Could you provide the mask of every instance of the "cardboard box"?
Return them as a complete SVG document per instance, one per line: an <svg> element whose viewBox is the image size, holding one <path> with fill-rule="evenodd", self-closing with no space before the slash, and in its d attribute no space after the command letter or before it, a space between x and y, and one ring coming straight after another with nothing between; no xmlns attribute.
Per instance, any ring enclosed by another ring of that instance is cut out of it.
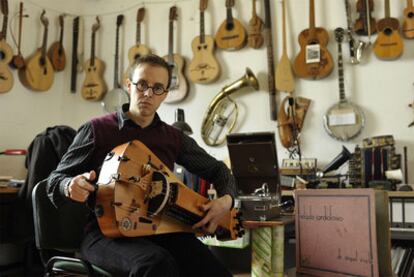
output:
<svg viewBox="0 0 414 277"><path fill-rule="evenodd" d="M316 276L392 276L390 252L391 247L388 208L388 197L385 191L376 191L372 189L317 189L313 190L303 190L295 192L296 198L296 263L298 272L310 274Z"/></svg>

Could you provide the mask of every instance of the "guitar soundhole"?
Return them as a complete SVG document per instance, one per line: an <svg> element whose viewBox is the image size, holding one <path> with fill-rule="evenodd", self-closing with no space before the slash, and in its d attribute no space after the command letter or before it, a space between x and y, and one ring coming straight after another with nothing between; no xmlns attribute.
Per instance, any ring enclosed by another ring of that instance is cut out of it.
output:
<svg viewBox="0 0 414 277"><path fill-rule="evenodd" d="M205 45L204 44L203 49L207 49L207 45Z"/></svg>
<svg viewBox="0 0 414 277"><path fill-rule="evenodd" d="M234 24L232 23L227 23L226 26L226 30L229 31L233 29L234 28Z"/></svg>
<svg viewBox="0 0 414 277"><path fill-rule="evenodd" d="M203 48L200 46L197 47L199 51L200 50Z"/></svg>
<svg viewBox="0 0 414 277"><path fill-rule="evenodd" d="M140 54L136 54L134 57L135 61L137 61L140 57L141 59L141 55Z"/></svg>
<svg viewBox="0 0 414 277"><path fill-rule="evenodd" d="M413 18L414 16L414 12L409 12L407 16L410 18Z"/></svg>
<svg viewBox="0 0 414 277"><path fill-rule="evenodd" d="M383 32L385 35L390 36L393 32L394 31L390 28L385 28Z"/></svg>
<svg viewBox="0 0 414 277"><path fill-rule="evenodd" d="M40 62L39 60L41 66L44 66L45 64L45 58L40 58Z"/></svg>
<svg viewBox="0 0 414 277"><path fill-rule="evenodd" d="M0 59L4 59L5 57L5 53L2 51L0 51Z"/></svg>

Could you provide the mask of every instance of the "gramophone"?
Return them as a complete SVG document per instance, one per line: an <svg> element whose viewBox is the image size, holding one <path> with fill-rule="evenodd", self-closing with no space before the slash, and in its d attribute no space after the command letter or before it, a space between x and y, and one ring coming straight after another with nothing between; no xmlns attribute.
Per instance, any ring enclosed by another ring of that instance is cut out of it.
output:
<svg viewBox="0 0 414 277"><path fill-rule="evenodd" d="M349 161L352 155L344 145L341 152L329 163L320 171L317 171L316 174L315 185L317 182L318 186L322 188L323 184L327 184L328 188L339 188L343 187L341 180L341 178L349 176L346 174L342 174L338 173L333 175L327 174L333 171L338 169L348 161Z"/></svg>

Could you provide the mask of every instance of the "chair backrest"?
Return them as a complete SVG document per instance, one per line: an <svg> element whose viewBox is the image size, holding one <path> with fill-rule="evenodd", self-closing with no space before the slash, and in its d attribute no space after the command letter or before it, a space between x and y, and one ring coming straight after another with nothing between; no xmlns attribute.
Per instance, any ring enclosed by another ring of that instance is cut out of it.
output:
<svg viewBox="0 0 414 277"><path fill-rule="evenodd" d="M88 219L89 212L86 206L80 203L70 202L61 207L57 208L54 206L48 197L46 189L47 180L43 180L38 183L33 190L32 195L33 211L35 235L35 239L36 245L39 250L57 250L65 252L74 252L79 249L83 233L83 230Z"/></svg>

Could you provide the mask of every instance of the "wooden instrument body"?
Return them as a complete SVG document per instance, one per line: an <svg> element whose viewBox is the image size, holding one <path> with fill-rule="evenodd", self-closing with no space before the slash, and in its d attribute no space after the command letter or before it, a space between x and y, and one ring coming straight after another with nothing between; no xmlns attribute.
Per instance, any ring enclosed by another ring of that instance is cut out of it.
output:
<svg viewBox="0 0 414 277"><path fill-rule="evenodd" d="M23 69L19 70L19 77L23 84L28 88L32 90L41 92L49 90L53 83L54 79L54 72L52 64L46 54L42 59L42 48L39 48L32 56L27 59L25 63L26 65Z"/></svg>
<svg viewBox="0 0 414 277"><path fill-rule="evenodd" d="M330 107L324 117L324 126L329 135L334 138L341 141L348 141L358 136L361 132L365 124L365 118L363 113L361 109L356 105L346 100L343 100L338 103ZM355 124L346 124L336 125L331 124L329 118L332 116L340 116L348 114L355 114Z"/></svg>
<svg viewBox="0 0 414 277"><path fill-rule="evenodd" d="M181 55L177 54L172 54L172 64L171 61L170 54L163 57L169 64L172 69L172 73L170 86L169 91L165 100L163 101L166 103L175 103L183 100L187 95L189 89L186 77L184 75L185 60Z"/></svg>
<svg viewBox="0 0 414 277"><path fill-rule="evenodd" d="M215 38L216 43L218 48L228 50L237 50L243 48L245 45L247 36L246 31L244 27L238 19L232 18L230 23L227 19L220 25Z"/></svg>
<svg viewBox="0 0 414 277"><path fill-rule="evenodd" d="M47 54L50 60L55 71L63 71L65 67L66 63L66 56L65 51L62 44L58 41L56 41L51 45Z"/></svg>
<svg viewBox="0 0 414 277"><path fill-rule="evenodd" d="M128 54L129 66L132 66L135 62L138 59L143 56L147 55L151 53L151 51L146 45L142 44L136 44L129 49Z"/></svg>
<svg viewBox="0 0 414 277"><path fill-rule="evenodd" d="M413 39L414 37L414 6L407 6L404 10L404 19L402 28L402 32L405 38L409 39Z"/></svg>
<svg viewBox="0 0 414 277"><path fill-rule="evenodd" d="M368 3L368 7L367 5L366 0L358 0L356 5L357 11L360 15L360 17L355 21L354 28L355 33L356 33L360 36L364 36L374 34L377 32L376 20L371 15L371 13L374 9L374 4L373 0L369 0ZM369 19L370 31L369 33L368 26L368 21Z"/></svg>
<svg viewBox="0 0 414 277"><path fill-rule="evenodd" d="M169 169L140 141L136 140L116 147L108 154L102 167L98 182L96 205L95 209L99 226L104 235L110 237L118 237L122 236L131 237L143 236L176 232L197 232L190 227L205 215L200 209L200 205L207 203L208 199L196 193L181 183ZM238 234L233 227L238 223L234 209L226 214L219 223L219 229L227 230L228 238L235 239ZM181 214L188 222L183 223L174 215Z"/></svg>
<svg viewBox="0 0 414 277"><path fill-rule="evenodd" d="M309 107L311 103L311 100L303 97L298 97L286 96L281 103L281 106L278 113L278 128L280 141L283 146L288 149L295 145L295 140L297 140L300 132L301 132L306 115ZM292 100L293 105L285 105Z"/></svg>
<svg viewBox="0 0 414 277"><path fill-rule="evenodd" d="M212 36L208 35L204 35L204 42L201 42L200 36L195 37L192 42L193 59L191 61L188 68L188 76L191 81L197 83L208 83L212 82L218 78L220 73L220 66L214 55L214 40Z"/></svg>
<svg viewBox="0 0 414 277"><path fill-rule="evenodd" d="M248 42L248 46L255 49L259 48L263 45L264 41L264 36L263 38L262 32L264 24L263 20L257 15L256 10L255 0L253 0L253 13L252 17L249 21L248 30L248 39L247 37Z"/></svg>
<svg viewBox="0 0 414 277"><path fill-rule="evenodd" d="M326 77L332 72L333 68L333 59L326 47L329 40L329 36L327 32L324 28L318 27L303 30L300 34L298 39L301 49L294 62L294 70L296 75L302 78L319 79ZM307 47L313 45L320 45L320 58L319 62L307 63L307 56L306 58Z"/></svg>
<svg viewBox="0 0 414 277"><path fill-rule="evenodd" d="M399 33L399 23L398 19L390 17L386 17L378 21L377 26L378 31L378 35L376 40L374 44L373 50L375 54L379 59L388 60L393 60L398 58L402 55L404 48L403 41Z"/></svg>
<svg viewBox="0 0 414 277"><path fill-rule="evenodd" d="M0 93L5 93L9 91L10 91L13 86L14 81L13 76L8 66L13 57L13 53L12 49L8 43L3 39L1 40L0 41Z"/></svg>
<svg viewBox="0 0 414 277"><path fill-rule="evenodd" d="M92 65L92 60L88 60L85 64L85 73L86 71L85 79L83 83L81 91L82 97L86 100L93 101L97 101L101 100L107 91L107 87L105 82L102 77L105 69L105 65L103 61L95 57Z"/></svg>

